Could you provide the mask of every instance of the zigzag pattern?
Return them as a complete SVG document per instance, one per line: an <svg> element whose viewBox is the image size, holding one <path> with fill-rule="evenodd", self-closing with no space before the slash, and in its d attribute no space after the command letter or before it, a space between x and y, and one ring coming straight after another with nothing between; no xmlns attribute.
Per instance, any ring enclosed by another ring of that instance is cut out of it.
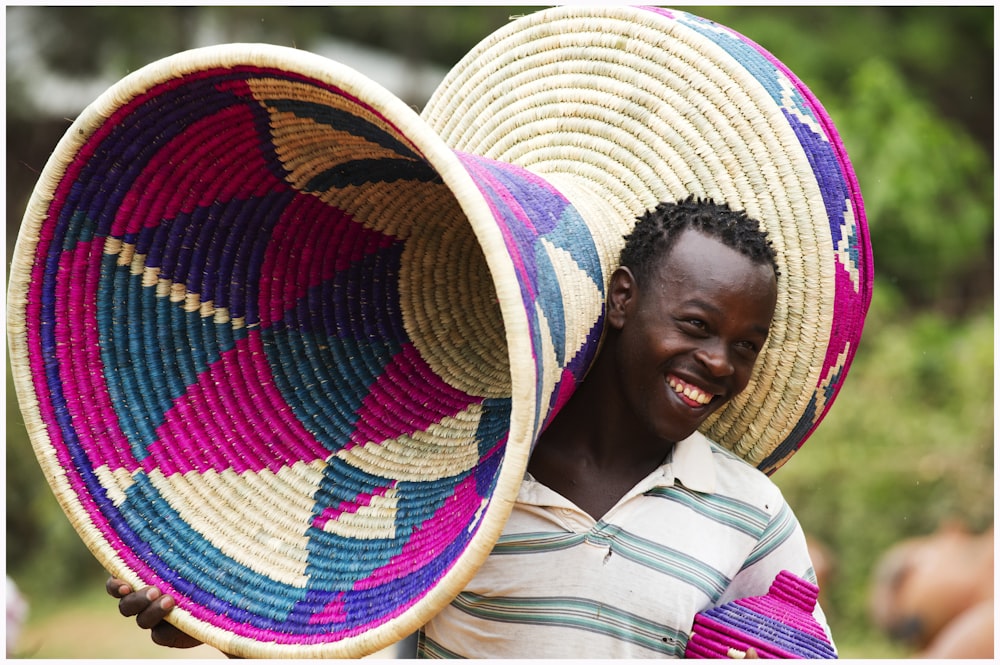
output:
<svg viewBox="0 0 1000 665"><path fill-rule="evenodd" d="M42 406L69 481L99 532L143 578L178 596L179 604L197 618L244 636L283 643L339 639L390 620L420 599L463 553L493 490L507 435L511 399L471 395L436 374L422 354L434 341L411 339L399 285L408 234L406 225L365 211L389 190L420 200L447 192L433 167L378 113L335 88L280 72L242 67L205 71L157 86L120 108L86 143L58 189L37 269L32 345L35 379L50 399ZM603 298L601 269L580 217L559 194L526 172L462 155L488 198L516 263L541 378L555 365L566 386L538 384L538 414L583 375L600 325L595 320L580 334L562 301L557 272L574 264ZM206 504L227 513L221 516L202 510Z"/></svg>
<svg viewBox="0 0 1000 665"><path fill-rule="evenodd" d="M863 207L858 187L845 151L826 112L806 87L776 58L743 35L705 19L681 12L673 12L671 16L710 39L727 51L755 76L782 110L788 123L798 138L811 166L824 201L834 253L826 259L834 264L835 282L833 325L819 381L805 411L790 433L757 467L769 473L773 472L798 449L819 423L832 403L852 359L871 297L872 268L870 255L861 256L859 239L867 236Z"/></svg>

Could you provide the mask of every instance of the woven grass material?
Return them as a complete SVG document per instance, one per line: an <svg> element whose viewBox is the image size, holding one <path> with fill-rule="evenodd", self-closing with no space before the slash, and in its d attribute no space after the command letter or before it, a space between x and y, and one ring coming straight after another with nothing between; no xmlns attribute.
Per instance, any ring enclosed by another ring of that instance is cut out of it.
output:
<svg viewBox="0 0 1000 665"><path fill-rule="evenodd" d="M108 570L135 585L155 584L179 602L169 621L220 650L246 657L354 657L375 652L417 629L459 592L488 554L507 519L536 437L587 372L602 335L604 290L625 225L643 208L686 187L703 194L697 175L734 170L719 191L737 200L757 172L780 173L788 189L745 202L752 214L806 228L776 237L790 280L805 280L797 300L783 287L777 335L751 401L737 408L729 429L753 426L769 433L778 411L795 426L766 440L763 460L788 458L829 403L816 404L819 384L832 400L860 334L858 312L871 296L867 238L850 167L823 115L818 116L820 152L808 152L774 109L749 124L778 123L780 141L751 141L753 162L720 139L736 130L691 125L693 111L676 119L676 131L694 146L681 150L662 142L664 101L639 91L654 76L690 88L657 64L676 58L663 34L688 34L709 61L720 56L716 29L685 16L640 9L580 9L601 25L580 34L618 47L635 73L617 72L596 60L601 77L547 78L542 87L563 90L557 116L540 116L526 87L524 115L510 117L493 95L519 95L505 82L525 79L515 58L496 73L481 50L513 33L530 55L540 45L530 37L551 20L555 34L578 27L548 10L513 23L458 67L422 117L360 73L312 54L265 45L228 45L190 51L153 63L120 81L81 113L51 156L28 205L11 264L8 317L12 372L32 445L53 491L83 540ZM818 212L828 195L809 178L814 163L838 176L852 255L828 237L838 226ZM578 65L559 49L530 57L541 71ZM450 111L448 98L468 91L454 81L491 76L491 83ZM448 124L490 128L488 137L473 145ZM755 83L743 73L730 84L735 105L748 103L737 90ZM609 74L642 82L623 98ZM815 273L794 267L800 253L822 268ZM789 371L775 369L776 348L787 349ZM618 104L636 118L624 134ZM593 99L596 85L610 85L602 106ZM783 392L760 391L764 378ZM802 354L821 368L801 369ZM845 257L856 258L854 283ZM648 56L635 61L629 43ZM761 191L782 188L765 178Z"/></svg>
<svg viewBox="0 0 1000 665"><path fill-rule="evenodd" d="M608 208L587 221L597 242L605 277L614 270L623 241L638 216L661 201L673 201L694 194L730 204L762 222L775 245L780 272L778 302L770 335L746 390L708 420L701 431L767 473L773 473L795 453L827 412L853 359L871 298L872 262L862 199L853 170L831 120L807 87L765 49L730 29L683 12L656 9L570 6L542 11L514 22L487 38L453 68L424 111L423 117L452 147L523 167L543 176L584 209Z"/></svg>
<svg viewBox="0 0 1000 665"><path fill-rule="evenodd" d="M409 634L456 594L497 539L523 475L534 430L521 411L535 412L533 362L510 368L508 354L532 358L524 332L505 335L504 317L525 317L513 267L493 266L507 288L499 298L486 255L508 257L499 225L462 163L402 102L355 72L315 56L282 48L233 45L189 52L155 63L120 82L82 114L54 152L26 214L12 270L10 320L12 359L25 419L45 474L77 530L106 568L136 585L154 584L179 600L171 622L226 652L246 656L353 656L371 653ZM567 206L554 194L534 202L537 215Z"/></svg>
<svg viewBox="0 0 1000 665"><path fill-rule="evenodd" d="M712 659L743 658L749 648L754 648L760 658L806 659L836 659L837 655L823 629L812 615L817 601L819 590L817 586L783 570L775 579L766 595L737 600L696 615L685 653L685 658L707 658Z"/></svg>

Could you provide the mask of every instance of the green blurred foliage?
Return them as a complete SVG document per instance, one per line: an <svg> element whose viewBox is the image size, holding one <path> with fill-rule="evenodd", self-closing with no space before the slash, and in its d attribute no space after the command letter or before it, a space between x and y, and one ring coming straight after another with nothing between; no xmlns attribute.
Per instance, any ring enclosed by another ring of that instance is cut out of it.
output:
<svg viewBox="0 0 1000 665"><path fill-rule="evenodd" d="M850 137L848 149L863 186L867 216L878 223L871 226L872 242L880 273L886 275L912 305L927 305L958 297L953 287L963 281L966 266L988 262L993 219L992 172L988 154L958 125L942 117L927 102L911 94L901 72L883 58L871 58L849 77L846 96L835 107L841 133Z"/></svg>
<svg viewBox="0 0 1000 665"><path fill-rule="evenodd" d="M955 519L978 533L993 524L994 487L993 478L993 311L986 310L956 323L937 314L919 311L902 315L889 299L877 296L868 318L865 336L841 393L825 420L798 454L774 476L809 535L830 547L837 565L832 584L828 585L826 607L834 632L848 648L878 640L868 617L868 585L879 554L901 539L933 532L944 521Z"/></svg>
<svg viewBox="0 0 1000 665"><path fill-rule="evenodd" d="M875 297L862 342L845 385L826 419L800 452L774 476L809 534L832 549L837 564L824 602L843 657L903 656L904 652L873 632L867 613L868 582L879 555L901 538L932 532L944 519L959 518L978 531L993 523L993 160L993 7L822 7L709 6L684 8L743 32L777 56L822 100L842 136L861 185L875 255ZM109 71L117 76L190 45L198 29L213 23L224 41L264 41L306 48L320 38L336 35L448 67L477 42L514 16L538 9L519 7L110 7L37 8L32 27L50 66L77 75ZM46 598L100 578L100 570L62 514L36 463L19 417L8 374L7 419L7 567L30 597ZM38 126L23 94L24 80L8 68L8 171L32 184L44 158L18 153L21 138ZM51 126L32 140L51 149L58 137ZM8 200L19 201L27 194L8 184Z"/></svg>

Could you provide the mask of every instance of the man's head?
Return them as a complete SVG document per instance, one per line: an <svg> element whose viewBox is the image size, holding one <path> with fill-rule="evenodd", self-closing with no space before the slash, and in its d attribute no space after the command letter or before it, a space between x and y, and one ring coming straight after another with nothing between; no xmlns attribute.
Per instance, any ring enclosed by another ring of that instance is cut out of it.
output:
<svg viewBox="0 0 1000 665"><path fill-rule="evenodd" d="M617 332L614 349L619 386L630 410L650 434L674 442L692 434L707 417L747 387L757 356L766 341L777 298L775 252L754 220L713 202L691 199L675 204L661 204L641 218L622 253L622 266L612 276L608 299L608 323Z"/></svg>
<svg viewBox="0 0 1000 665"><path fill-rule="evenodd" d="M733 211L727 204L717 204L711 199L700 199L692 195L678 203L662 202L639 218L621 253L620 264L629 267L637 279L642 279L662 256L667 254L682 232L687 229L693 229L715 238L757 263L769 263L773 268L776 276L780 275L773 246L757 221L752 219L743 211Z"/></svg>

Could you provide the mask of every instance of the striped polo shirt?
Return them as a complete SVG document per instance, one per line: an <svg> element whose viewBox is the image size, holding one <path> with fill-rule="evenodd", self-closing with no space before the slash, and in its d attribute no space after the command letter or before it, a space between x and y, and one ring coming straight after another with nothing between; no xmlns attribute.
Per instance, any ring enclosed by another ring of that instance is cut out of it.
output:
<svg viewBox="0 0 1000 665"><path fill-rule="evenodd" d="M503 534L482 567L462 593L423 628L418 637L418 658L633 658L682 657L696 613L738 598L765 594L781 569L816 582L801 526L770 478L698 433L675 445L671 456L598 520L527 474ZM829 634L823 611L817 606L816 618Z"/></svg>

